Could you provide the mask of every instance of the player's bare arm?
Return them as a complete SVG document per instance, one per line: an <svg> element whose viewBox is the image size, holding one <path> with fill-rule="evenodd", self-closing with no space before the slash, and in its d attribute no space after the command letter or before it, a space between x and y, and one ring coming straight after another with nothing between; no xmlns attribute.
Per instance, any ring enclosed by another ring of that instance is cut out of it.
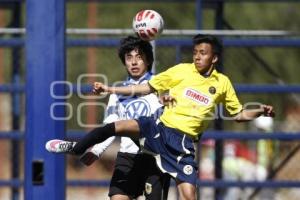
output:
<svg viewBox="0 0 300 200"><path fill-rule="evenodd" d="M255 109L245 109L243 110L235 116L235 120L238 122L250 121L262 115L264 116L271 117L275 117L275 113L273 107L269 105L267 105L262 104L259 108Z"/></svg>
<svg viewBox="0 0 300 200"><path fill-rule="evenodd" d="M148 83L144 84L134 85L119 87L110 87L100 82L94 82L93 89L93 93L98 95L101 94L106 93L113 94L111 93L126 95L144 95L149 94L155 91Z"/></svg>

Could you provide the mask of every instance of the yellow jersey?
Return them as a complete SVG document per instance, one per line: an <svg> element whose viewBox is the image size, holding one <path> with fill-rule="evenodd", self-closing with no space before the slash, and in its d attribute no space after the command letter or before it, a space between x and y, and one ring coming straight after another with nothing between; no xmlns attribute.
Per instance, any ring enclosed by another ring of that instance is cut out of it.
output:
<svg viewBox="0 0 300 200"><path fill-rule="evenodd" d="M204 131L207 127L209 122L215 119L217 115L215 114L217 104L223 104L230 115L234 115L238 113L243 109L237 97L234 89L228 77L218 72L214 69L212 73L207 77L202 76L197 70L194 63L182 63L170 68L164 72L160 73L152 78L148 83L159 93L169 91L169 94L176 99L177 104L173 107L166 107L160 119L166 126L177 129L193 137L196 137Z"/></svg>

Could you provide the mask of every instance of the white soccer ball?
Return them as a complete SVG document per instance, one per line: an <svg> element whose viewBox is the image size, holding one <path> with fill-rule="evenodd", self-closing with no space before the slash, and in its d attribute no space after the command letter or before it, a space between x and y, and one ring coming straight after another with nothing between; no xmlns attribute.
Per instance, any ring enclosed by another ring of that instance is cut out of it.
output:
<svg viewBox="0 0 300 200"><path fill-rule="evenodd" d="M159 13L153 10L142 10L137 13L133 19L133 23L132 24L134 32L143 40L149 41L153 40L159 36L162 32L164 27L164 23L163 19Z"/></svg>

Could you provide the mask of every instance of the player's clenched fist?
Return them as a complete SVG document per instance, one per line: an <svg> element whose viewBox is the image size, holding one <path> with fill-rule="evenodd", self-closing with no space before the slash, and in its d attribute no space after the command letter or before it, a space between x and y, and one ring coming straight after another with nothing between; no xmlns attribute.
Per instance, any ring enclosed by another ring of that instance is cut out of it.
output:
<svg viewBox="0 0 300 200"><path fill-rule="evenodd" d="M163 105L168 107L172 107L176 106L176 99L173 97L169 95L164 95L159 97L159 102Z"/></svg>
<svg viewBox="0 0 300 200"><path fill-rule="evenodd" d="M100 82L94 82L93 87L93 93L97 95L105 92L108 92L108 86L107 86Z"/></svg>
<svg viewBox="0 0 300 200"><path fill-rule="evenodd" d="M275 113L273 107L269 105L261 105L261 107L263 110L263 115L266 116L271 117L275 117Z"/></svg>

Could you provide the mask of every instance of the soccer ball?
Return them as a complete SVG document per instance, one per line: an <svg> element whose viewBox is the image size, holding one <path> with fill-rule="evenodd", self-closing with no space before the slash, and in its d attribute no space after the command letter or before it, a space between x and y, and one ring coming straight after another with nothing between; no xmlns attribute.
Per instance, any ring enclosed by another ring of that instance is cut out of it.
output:
<svg viewBox="0 0 300 200"><path fill-rule="evenodd" d="M153 40L159 36L162 32L164 27L164 23L163 19L159 13L153 10L142 10L137 13L133 19L133 23L132 24L134 32L143 40L149 41Z"/></svg>

